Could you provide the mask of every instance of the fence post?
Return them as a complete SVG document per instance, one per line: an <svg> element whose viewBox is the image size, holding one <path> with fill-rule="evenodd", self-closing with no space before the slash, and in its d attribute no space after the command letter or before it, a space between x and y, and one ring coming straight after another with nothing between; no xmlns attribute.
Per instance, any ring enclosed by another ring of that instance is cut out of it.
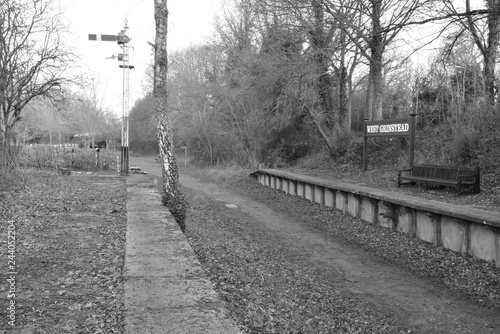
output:
<svg viewBox="0 0 500 334"><path fill-rule="evenodd" d="M411 113L410 116L410 123L409 144L409 164L408 168L412 170L414 163L414 152L415 138L416 126L416 122L415 118L417 114L415 113Z"/></svg>
<svg viewBox="0 0 500 334"><path fill-rule="evenodd" d="M366 172L367 170L368 165L367 146L367 127L366 123L369 119L368 118L364 118L363 121L363 172Z"/></svg>

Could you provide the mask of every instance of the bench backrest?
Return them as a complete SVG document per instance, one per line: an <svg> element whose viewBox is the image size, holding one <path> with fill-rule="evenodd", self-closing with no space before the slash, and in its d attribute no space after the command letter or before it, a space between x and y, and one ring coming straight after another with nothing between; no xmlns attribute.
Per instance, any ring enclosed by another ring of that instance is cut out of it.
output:
<svg viewBox="0 0 500 334"><path fill-rule="evenodd" d="M462 180L466 181L474 182L477 172L475 168L452 166L447 166L425 165L413 165L412 175L416 176L432 178L444 179L453 180L457 180L459 176L468 176Z"/></svg>

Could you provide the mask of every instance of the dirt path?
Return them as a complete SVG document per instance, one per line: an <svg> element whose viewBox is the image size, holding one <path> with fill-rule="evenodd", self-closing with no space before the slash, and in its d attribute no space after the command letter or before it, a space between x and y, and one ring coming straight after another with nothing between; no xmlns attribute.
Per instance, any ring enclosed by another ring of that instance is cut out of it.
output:
<svg viewBox="0 0 500 334"><path fill-rule="evenodd" d="M412 333L500 333L500 317L491 311L480 307L448 289L429 280L416 277L407 271L390 265L375 256L355 247L350 246L337 239L318 232L307 227L308 217L276 210L271 203L265 203L251 199L241 194L225 190L212 183L206 183L187 175L181 175L181 182L184 187L188 188L198 196L221 202L227 205L234 205L238 208L227 207L227 211L235 211L235 219L242 214L250 218L253 223L253 228L280 236L284 246L301 254L309 267L318 270L331 277L343 277L349 290L374 308ZM159 175L158 166L145 159L135 162L147 170L151 174Z"/></svg>

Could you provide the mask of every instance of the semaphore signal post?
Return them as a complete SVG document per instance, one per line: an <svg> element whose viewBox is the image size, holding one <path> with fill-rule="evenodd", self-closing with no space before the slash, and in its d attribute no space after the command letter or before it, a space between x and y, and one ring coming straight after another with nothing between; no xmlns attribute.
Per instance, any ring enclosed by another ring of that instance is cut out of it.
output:
<svg viewBox="0 0 500 334"><path fill-rule="evenodd" d="M123 69L123 98L122 121L121 151L120 170L121 175L129 175L129 109L130 93L129 89L130 83L130 70L134 68L134 66L130 61L130 49L134 49L128 43L132 40L127 36L128 26L128 21L126 18L124 28L119 33L118 35L93 34L89 34L88 37L90 41L104 41L117 42L123 53L119 53L117 59L123 63L119 67Z"/></svg>

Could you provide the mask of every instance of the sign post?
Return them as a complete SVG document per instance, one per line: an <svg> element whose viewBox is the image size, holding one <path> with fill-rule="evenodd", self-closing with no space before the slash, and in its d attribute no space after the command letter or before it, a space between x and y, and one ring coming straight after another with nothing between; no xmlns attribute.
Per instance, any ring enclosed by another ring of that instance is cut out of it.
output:
<svg viewBox="0 0 500 334"><path fill-rule="evenodd" d="M134 68L133 64L130 64L129 51L131 47L127 44L132 40L127 36L128 24L128 20L125 20L125 25L118 35L111 35L89 34L88 36L90 41L107 41L116 42L122 48L122 53L118 55L118 59L123 64L118 66L123 69L123 98L122 121L121 152L120 167L120 175L129 175L129 94L129 83L130 69Z"/></svg>
<svg viewBox="0 0 500 334"><path fill-rule="evenodd" d="M367 138L370 137L405 137L409 138L409 149L408 156L409 154L408 168L412 168L414 163L414 154L415 132L415 119L416 113L410 114L410 118L389 120L373 121L364 120L364 126L363 130L364 134L363 151L363 171L367 171L368 165Z"/></svg>

